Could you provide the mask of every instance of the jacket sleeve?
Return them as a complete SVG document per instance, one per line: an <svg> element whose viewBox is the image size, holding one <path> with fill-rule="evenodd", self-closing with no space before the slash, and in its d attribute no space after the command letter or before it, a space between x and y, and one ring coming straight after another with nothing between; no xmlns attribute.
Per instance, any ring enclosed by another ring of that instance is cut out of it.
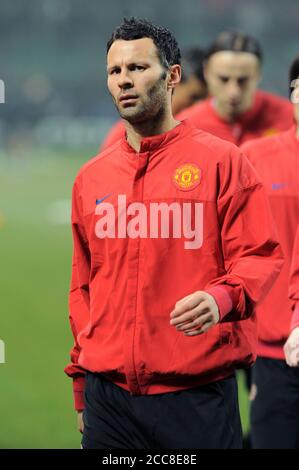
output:
<svg viewBox="0 0 299 470"><path fill-rule="evenodd" d="M263 300L278 276L283 263L283 258L269 204L264 188L255 171L245 156L234 145L230 161L221 163L218 203L218 219L221 238L224 274L211 282L206 286L205 291L213 295L219 308L221 322L239 321L251 316L257 303Z"/></svg>
<svg viewBox="0 0 299 470"><path fill-rule="evenodd" d="M290 280L289 287L289 296L293 304L293 314L290 327L292 331L295 327L299 327L299 228L298 226L294 247L293 254L293 258L291 268Z"/></svg>
<svg viewBox="0 0 299 470"><path fill-rule="evenodd" d="M72 199L72 220L73 252L71 282L69 294L69 316L70 324L74 339L74 344L70 354L71 361L69 365L64 369L65 373L73 379L73 391L75 408L77 411L84 409L84 399L85 371L78 363L80 351L79 337L80 333L87 324L89 320L89 284L90 262L90 252L87 237L85 232L79 191L78 190L78 181L76 181L73 188Z"/></svg>

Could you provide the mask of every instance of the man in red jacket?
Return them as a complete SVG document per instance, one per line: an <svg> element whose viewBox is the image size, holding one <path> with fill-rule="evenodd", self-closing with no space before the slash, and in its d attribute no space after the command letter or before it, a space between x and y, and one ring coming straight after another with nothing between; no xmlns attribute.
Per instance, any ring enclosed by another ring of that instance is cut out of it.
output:
<svg viewBox="0 0 299 470"><path fill-rule="evenodd" d="M261 77L262 51L258 41L250 36L235 32L222 32L208 50L206 63L204 67L204 74L207 82L210 97L185 110L177 116L179 120L188 119L198 128L239 145L251 139L273 134L290 128L293 123L292 105L287 100L266 92L256 89Z"/></svg>
<svg viewBox="0 0 299 470"><path fill-rule="evenodd" d="M206 98L207 94L207 86L203 74L203 69L204 51L197 47L191 47L183 51L181 61L182 71L180 83L179 83L174 91L172 102L172 110L174 116L184 109L190 106L199 100ZM110 130L101 146L100 151L103 151L120 139L125 133L125 126L123 120L119 120Z"/></svg>
<svg viewBox="0 0 299 470"><path fill-rule="evenodd" d="M289 288L289 297L293 304L293 313L290 328L290 334L286 343L284 346L284 351L287 364L291 367L299 367L299 228L298 226L294 247Z"/></svg>
<svg viewBox="0 0 299 470"><path fill-rule="evenodd" d="M293 63L290 70L290 84L297 84L297 88L292 89L293 106L296 123L290 130L271 137L253 140L240 147L248 157L262 179L268 193L273 215L276 221L280 240L285 258L285 263L276 283L265 300L257 307L258 329L258 358L253 371L253 397L251 412L252 443L255 448L299 448L299 422L298 418L299 400L299 370L292 370L285 362L284 345L289 335L292 313L292 304L288 298L288 290L290 269L294 240L298 223L299 213L299 94L299 57Z"/></svg>
<svg viewBox="0 0 299 470"><path fill-rule="evenodd" d="M171 109L172 91L179 82L181 73L179 47L170 31L145 21L132 18L124 21L114 32L107 46L108 87L117 108L126 125L126 137L84 165L75 179L72 201L72 221L74 249L71 287L69 301L71 325L75 341L66 373L73 378L75 406L84 420L82 446L88 448L237 448L241 446L241 431L235 375L235 367L252 364L255 359L256 331L254 311L256 305L269 289L280 271L282 259L264 189L254 170L236 147L173 117Z"/></svg>

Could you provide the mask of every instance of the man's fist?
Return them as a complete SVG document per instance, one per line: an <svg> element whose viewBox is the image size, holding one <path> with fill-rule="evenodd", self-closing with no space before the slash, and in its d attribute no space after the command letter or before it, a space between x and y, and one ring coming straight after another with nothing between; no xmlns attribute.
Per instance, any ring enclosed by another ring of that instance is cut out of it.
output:
<svg viewBox="0 0 299 470"><path fill-rule="evenodd" d="M290 334L288 339L284 346L284 352L287 364L291 367L299 367L299 327L295 327Z"/></svg>
<svg viewBox="0 0 299 470"><path fill-rule="evenodd" d="M84 427L83 418L83 413L82 411L78 411L77 416L77 426L80 433L83 434Z"/></svg>
<svg viewBox="0 0 299 470"><path fill-rule="evenodd" d="M219 309L213 296L203 291L197 291L185 297L177 302L174 309L170 315L170 324L174 326L178 331L182 331L186 336L193 336L201 334L209 330L211 327L219 322Z"/></svg>

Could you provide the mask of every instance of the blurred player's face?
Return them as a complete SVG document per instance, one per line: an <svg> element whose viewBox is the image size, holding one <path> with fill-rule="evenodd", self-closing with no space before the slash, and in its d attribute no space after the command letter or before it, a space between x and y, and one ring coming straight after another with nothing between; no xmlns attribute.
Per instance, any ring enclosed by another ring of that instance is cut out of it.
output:
<svg viewBox="0 0 299 470"><path fill-rule="evenodd" d="M244 112L250 109L254 101L254 95L260 79L261 74L259 60L254 54L243 52L220 51L212 55L205 66L205 77L207 81L210 95L214 97L217 110L221 116L228 119L232 119Z"/></svg>
<svg viewBox="0 0 299 470"><path fill-rule="evenodd" d="M201 81L194 75L191 75L186 81L182 82L176 87L173 95L172 106L173 114L177 114L184 109L190 106L199 100L204 99L207 95L207 88L205 84Z"/></svg>
<svg viewBox="0 0 299 470"><path fill-rule="evenodd" d="M292 95L292 101L294 105L294 115L298 128L299 126L299 76L296 81L296 85L293 90Z"/></svg>
<svg viewBox="0 0 299 470"><path fill-rule="evenodd" d="M142 38L135 40L116 40L112 45L107 56L107 63L108 77L107 82L109 91L119 112L121 117L133 124L146 121L158 115L162 115L170 102L171 90L168 90L166 77L168 72L162 67L156 47L151 38Z"/></svg>

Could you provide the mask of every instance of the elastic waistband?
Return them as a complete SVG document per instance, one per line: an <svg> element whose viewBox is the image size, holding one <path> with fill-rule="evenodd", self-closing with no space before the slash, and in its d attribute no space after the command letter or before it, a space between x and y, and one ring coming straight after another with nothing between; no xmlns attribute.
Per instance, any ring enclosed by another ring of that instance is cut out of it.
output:
<svg viewBox="0 0 299 470"><path fill-rule="evenodd" d="M126 381L125 375L117 374L117 376L122 376L120 381L113 372L112 374L107 373L87 371L87 374L92 374L109 382L126 391L132 395L153 395L173 392L203 386L208 384L214 382L230 378L235 376L235 369L231 368L224 371L199 377L197 376L187 376L163 377L154 375L148 378L148 383L144 379L143 385L140 385L140 393L132 393Z"/></svg>

